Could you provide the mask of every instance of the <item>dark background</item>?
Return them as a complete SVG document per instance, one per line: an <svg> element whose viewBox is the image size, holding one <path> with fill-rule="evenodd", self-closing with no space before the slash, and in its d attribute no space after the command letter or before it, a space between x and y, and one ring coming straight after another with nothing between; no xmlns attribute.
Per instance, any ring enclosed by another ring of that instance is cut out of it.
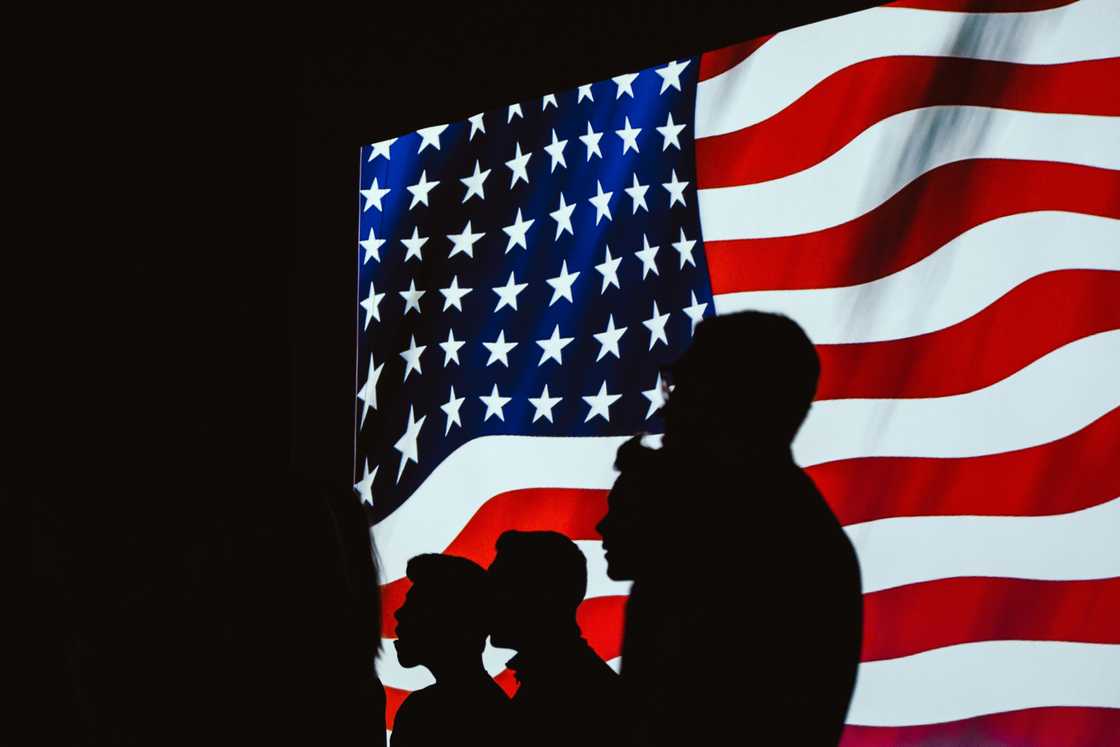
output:
<svg viewBox="0 0 1120 747"><path fill-rule="evenodd" d="M34 307L17 304L8 322L31 346L8 363L22 378L10 389L11 410L30 415L13 423L8 459L11 492L32 495L32 695L36 744L136 744L259 741L330 716L314 709L316 659L332 632L314 600L311 520L288 490L293 475L345 487L351 483L359 146L427 126L877 4L862 2L600 3L368 4L360 14L303 10L284 20L262 14L240 17L170 8L157 17L100 9L71 12L29 66L43 77L27 106L48 145L34 154L48 208L24 238L9 233L9 257L28 255L43 265ZM297 76L293 131L292 74ZM13 262L6 277L21 284Z"/></svg>

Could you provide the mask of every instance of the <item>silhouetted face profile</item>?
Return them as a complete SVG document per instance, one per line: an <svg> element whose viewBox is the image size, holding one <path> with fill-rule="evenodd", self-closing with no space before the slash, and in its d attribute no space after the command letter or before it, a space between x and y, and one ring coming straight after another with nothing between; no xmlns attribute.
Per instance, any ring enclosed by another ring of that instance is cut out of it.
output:
<svg viewBox="0 0 1120 747"><path fill-rule="evenodd" d="M413 557L407 565L407 576L412 583L403 604L395 613L397 638L394 643L400 664L405 667L427 666L450 659L460 659L465 655L479 655L483 649L487 632L486 610L488 606L488 587L485 570L477 564L465 558L436 554L428 554Z"/></svg>
<svg viewBox="0 0 1120 747"><path fill-rule="evenodd" d="M631 580L637 577L646 559L650 528L649 513L652 509L656 479L655 467L656 451L641 445L641 436L634 436L618 448L614 467L620 472L608 496L608 511L595 528L602 536L608 576L615 580Z"/></svg>
<svg viewBox="0 0 1120 747"><path fill-rule="evenodd" d="M585 594L587 581L586 560L574 542L557 532L545 531L526 532L511 530L502 534L497 541L497 555L487 571L494 602L490 640L495 646L520 650L559 631L575 626L575 613Z"/></svg>
<svg viewBox="0 0 1120 747"><path fill-rule="evenodd" d="M808 413L817 385L820 369L819 359L812 343L797 323L783 315L753 311L706 318L696 328L692 343L682 356L668 368L665 375L674 387L662 412L666 424L665 445L732 436L737 440L763 445L788 446Z"/></svg>

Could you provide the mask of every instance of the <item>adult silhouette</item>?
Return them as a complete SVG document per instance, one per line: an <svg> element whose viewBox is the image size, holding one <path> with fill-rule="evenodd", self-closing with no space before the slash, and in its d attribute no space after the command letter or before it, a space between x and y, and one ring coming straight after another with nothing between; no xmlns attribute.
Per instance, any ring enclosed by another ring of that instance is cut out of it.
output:
<svg viewBox="0 0 1120 747"><path fill-rule="evenodd" d="M512 698L512 735L519 743L539 745L617 744L618 706L618 676L583 639L575 614L587 591L586 559L574 542L558 532L509 530L498 537L496 558L488 569L495 601L491 640L495 646L515 649L517 653L508 663L520 685Z"/></svg>
<svg viewBox="0 0 1120 747"><path fill-rule="evenodd" d="M810 745L837 745L855 682L862 636L862 597L858 561L850 541L808 475L793 462L791 443L811 407L819 374L819 359L804 331L787 317L757 311L707 319L697 326L691 347L664 372L671 392L662 411L666 427L662 448L654 456L638 444L620 448L620 496L612 496L611 513L624 501L633 517L625 523L608 514L602 525L608 546L638 547L632 569L635 581L627 612L622 671L632 743L644 745L746 742ZM627 476L628 465L645 477ZM644 536L625 538L627 530Z"/></svg>
<svg viewBox="0 0 1120 747"><path fill-rule="evenodd" d="M467 558L438 554L426 554L412 558L405 569L411 584L404 603L394 615L397 621L395 646L400 664L405 667L425 666L436 679L436 683L407 696L396 715L391 741L392 747L407 747L456 744L501 744L506 731L510 705L508 698L483 667L481 656L488 631L488 589L485 569Z"/></svg>

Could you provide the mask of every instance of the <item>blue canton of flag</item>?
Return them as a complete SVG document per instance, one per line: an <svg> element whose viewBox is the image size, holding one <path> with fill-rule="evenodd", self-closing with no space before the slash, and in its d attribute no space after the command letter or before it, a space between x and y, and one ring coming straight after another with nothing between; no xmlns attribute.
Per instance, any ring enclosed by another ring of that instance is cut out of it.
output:
<svg viewBox="0 0 1120 747"><path fill-rule="evenodd" d="M615 436L662 429L654 413L664 400L659 368L682 353L698 320L713 313L712 294L701 240L696 195L692 124L698 64L694 58L527 101L361 148L358 364L356 395L357 490L374 523L393 512L449 454L469 440L485 435L560 436Z"/></svg>

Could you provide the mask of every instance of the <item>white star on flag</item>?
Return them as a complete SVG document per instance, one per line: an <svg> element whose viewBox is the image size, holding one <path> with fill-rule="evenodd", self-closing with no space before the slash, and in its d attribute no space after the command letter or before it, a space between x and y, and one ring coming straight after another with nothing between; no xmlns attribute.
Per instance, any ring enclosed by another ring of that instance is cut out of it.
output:
<svg viewBox="0 0 1120 747"><path fill-rule="evenodd" d="M552 297L548 305L551 306L562 297L570 302L573 302L572 291L572 285L581 272L568 273L566 261L563 259L561 273L557 277L546 279L546 282L554 289Z"/></svg>
<svg viewBox="0 0 1120 747"><path fill-rule="evenodd" d="M670 63L664 68L654 69L655 73L662 78L662 82L659 95L664 93L671 87L679 91L681 90L680 74L688 65L690 61L686 60L682 62L674 61Z"/></svg>
<svg viewBox="0 0 1120 747"><path fill-rule="evenodd" d="M526 233L533 223L535 219L530 219L525 222L522 218L522 213L520 208L518 208L515 222L509 226L504 227L503 230L509 237L509 241L505 250L507 254L514 246L520 246L527 250L527 244Z"/></svg>
<svg viewBox="0 0 1120 747"><path fill-rule="evenodd" d="M408 461L418 463L418 437L421 429L426 419L426 415L422 417L418 421L414 419L413 407L411 405L405 431L395 445L396 450L401 451L401 460L397 478L398 484L404 468Z"/></svg>
<svg viewBox="0 0 1120 747"><path fill-rule="evenodd" d="M608 394L606 382L604 381L599 391L596 395L581 397L590 407L584 422L589 422L594 416L600 416L609 423L609 407L621 398L621 394Z"/></svg>
<svg viewBox="0 0 1120 747"><path fill-rule="evenodd" d="M654 300L652 314L651 318L643 321L643 325L650 331L650 336L649 351L659 341L667 345L668 343L665 326L669 317L669 313L660 314L656 300Z"/></svg>
<svg viewBox="0 0 1120 747"><path fill-rule="evenodd" d="M527 287L527 283L521 283L519 284L515 282L515 273L511 271L509 278L506 285L491 289L500 297L495 308L495 312L508 305L517 311L517 295Z"/></svg>
<svg viewBox="0 0 1120 747"><path fill-rule="evenodd" d="M592 84L585 84L578 87L577 104L581 102L586 98L593 102L592 88Z"/></svg>
<svg viewBox="0 0 1120 747"><path fill-rule="evenodd" d="M462 311L462 299L474 289L472 288L460 288L458 284L458 279L456 274L447 288L440 289L440 292L445 298L443 309L445 311L452 307Z"/></svg>
<svg viewBox="0 0 1120 747"><path fill-rule="evenodd" d="M603 332L593 334L593 337L600 343L601 347L596 359L596 362L600 360L608 353L609 353L620 359L619 344L621 336L627 331L627 327L616 328L614 323L613 314L609 316L608 326Z"/></svg>
<svg viewBox="0 0 1120 747"><path fill-rule="evenodd" d="M421 142L418 148L418 153L423 152L424 149L430 146L435 148L436 150L440 150L440 135L447 129L448 125L444 124L420 129L416 132L421 136Z"/></svg>
<svg viewBox="0 0 1120 747"><path fill-rule="evenodd" d="M694 332L697 324L703 319L703 315L708 303L698 303L694 290L691 294L691 306L685 307L683 310L691 321L692 331Z"/></svg>
<svg viewBox="0 0 1120 747"><path fill-rule="evenodd" d="M379 309L379 305L386 294L383 293L379 294L375 292L374 285L372 280L369 285L369 293L366 298L361 301L359 305L366 311L363 327L363 331L367 330L371 318L380 322Z"/></svg>
<svg viewBox="0 0 1120 747"><path fill-rule="evenodd" d="M676 149L680 150L679 133L687 126L684 124L674 124L671 111L667 118L666 124L655 128L663 137L663 151L667 150L671 143Z"/></svg>
<svg viewBox="0 0 1120 747"><path fill-rule="evenodd" d="M558 239L565 230L574 236L574 232L571 222L571 216L575 207L575 203L569 205L565 203L562 191L560 197L560 203L558 209L548 214L557 222L556 232L554 240Z"/></svg>
<svg viewBox="0 0 1120 747"><path fill-rule="evenodd" d="M527 399L534 406L535 410L534 416L532 422L536 422L539 418L544 417L550 422L553 422L552 413L552 408L563 398L550 396L547 384L545 384L540 397L535 398L531 397Z"/></svg>
<svg viewBox="0 0 1120 747"><path fill-rule="evenodd" d="M399 292L405 302L405 307L402 316L406 315L411 310L415 310L418 314L422 314L419 303L421 298L426 292L425 290L417 290L415 286L415 281L413 278L410 282L410 286L409 290Z"/></svg>
<svg viewBox="0 0 1120 747"><path fill-rule="evenodd" d="M450 234L446 237L453 242L453 247L449 255L449 258L461 253L473 258L473 246L476 241L486 234L484 232L472 233L471 221L468 220L464 229L460 234Z"/></svg>
<svg viewBox="0 0 1120 747"><path fill-rule="evenodd" d="M373 227L370 227L366 239L358 241L360 245L365 251L363 261L363 265L367 263L371 257L380 263L379 249L385 243L386 239L378 239L375 235Z"/></svg>
<svg viewBox="0 0 1120 747"><path fill-rule="evenodd" d="M636 214L639 206L644 210L649 211L648 205L646 204L645 197L646 193L649 189L649 185L640 185L636 172L633 175L632 186L623 190L632 198L632 214Z"/></svg>
<svg viewBox="0 0 1120 747"><path fill-rule="evenodd" d="M536 341L543 350L538 366L543 365L545 361L550 359L554 360L559 364L563 364L561 350L572 342L574 338L566 338L560 337L559 326L557 323L550 338Z"/></svg>
<svg viewBox="0 0 1120 747"><path fill-rule="evenodd" d="M453 333L453 329L449 329L447 341L438 343L445 353L444 367L446 367L452 362L458 365L462 365L457 355L459 350L466 342L463 340L455 340Z"/></svg>
<svg viewBox="0 0 1120 747"><path fill-rule="evenodd" d="M380 142L371 144L371 152L366 162L373 162L378 156L383 157L387 160L390 160L390 147L399 139L395 137Z"/></svg>
<svg viewBox="0 0 1120 747"><path fill-rule="evenodd" d="M391 188L380 188L377 177L374 177L372 184L370 188L360 190L360 194L367 200L362 212L368 211L370 207L376 207L379 211L382 210L382 198L390 192Z"/></svg>
<svg viewBox="0 0 1120 747"><path fill-rule="evenodd" d="M686 263L696 266L696 262L692 254L696 241L687 239L682 226L680 229L680 240L671 244L678 252L680 256L680 269L683 269Z"/></svg>
<svg viewBox="0 0 1120 747"><path fill-rule="evenodd" d="M353 488L359 495L361 503L372 507L373 503L372 486L380 466L375 467L372 472L369 471L368 459L363 462L363 477L359 482L354 484Z"/></svg>
<svg viewBox="0 0 1120 747"><path fill-rule="evenodd" d="M670 196L669 207L672 207L678 200L684 207L686 204L684 197L684 190L689 182L685 181L679 181L673 168L671 181L662 185L669 192Z"/></svg>
<svg viewBox="0 0 1120 747"><path fill-rule="evenodd" d="M647 420L654 415L658 409L664 406L666 400L664 395L662 377L660 373L658 373L655 385L652 389L642 391L643 396L650 402L646 417Z"/></svg>
<svg viewBox="0 0 1120 747"><path fill-rule="evenodd" d="M377 395L376 390L381 373L385 363L375 366L375 362L372 354L370 353L367 379L357 393L357 398L363 402L359 428L363 425L369 409L377 410Z"/></svg>
<svg viewBox="0 0 1120 747"><path fill-rule="evenodd" d="M605 247L605 259L602 263L595 265L595 269L602 275L602 281L601 294L605 292L608 286L612 285L620 289L619 279L617 273L622 257L613 258L610 252L609 245Z"/></svg>
<svg viewBox="0 0 1120 747"><path fill-rule="evenodd" d="M484 416L484 422L494 415L504 422L503 407L511 401L511 397L504 397L500 395L497 384L494 384L491 395L482 395L478 398L486 405L486 410Z"/></svg>
<svg viewBox="0 0 1120 747"><path fill-rule="evenodd" d="M474 169L474 173L470 176L459 179L468 188L461 202L466 203L471 197L476 195L481 199L485 199L484 188L483 184L485 180L491 172L491 170L480 171L480 163L476 158L476 164Z"/></svg>
<svg viewBox="0 0 1120 747"><path fill-rule="evenodd" d="M493 342L487 342L483 341L482 344L490 353L486 365L488 366L496 362L501 362L507 369L509 365L508 354L519 343L513 342L505 342L504 330L499 332L497 339Z"/></svg>
<svg viewBox="0 0 1120 747"><path fill-rule="evenodd" d="M471 130L469 134L468 141L473 141L473 138L476 132L486 133L483 120L484 113L479 113L468 118L471 125Z"/></svg>
<svg viewBox="0 0 1120 747"><path fill-rule="evenodd" d="M448 401L439 407L446 415L445 436L449 433L450 427L454 424L462 428L462 424L460 418L460 409L465 399L464 397L456 397L454 387L451 386Z"/></svg>
<svg viewBox="0 0 1120 747"><path fill-rule="evenodd" d="M529 182L527 171L527 164L532 154L531 152L523 154L519 143L515 143L515 157L505 162L506 166L512 170L510 188L512 188L519 180L524 180L527 185Z"/></svg>
<svg viewBox="0 0 1120 747"><path fill-rule="evenodd" d="M614 131L622 140L622 154L625 155L628 150L632 148L636 153L640 153L637 142L637 137L641 130L640 128L633 128L630 123L627 115L625 118L625 128Z"/></svg>
<svg viewBox="0 0 1120 747"><path fill-rule="evenodd" d="M404 257L404 261L414 258L422 262L422 256L421 249L428 239L428 237L421 237L418 233L418 227L414 227L411 238L402 239L401 243L405 245L406 249L406 253Z"/></svg>
<svg viewBox="0 0 1120 747"><path fill-rule="evenodd" d="M520 103L510 105L508 108L507 123L510 123L515 116L523 118L522 108Z"/></svg>
<svg viewBox="0 0 1120 747"><path fill-rule="evenodd" d="M600 182L597 179L596 184L597 194L587 200L596 208L596 225L598 225L601 218L605 217L609 221L613 220L609 206L609 202L614 192L603 192Z"/></svg>
<svg viewBox="0 0 1120 747"><path fill-rule="evenodd" d="M426 178L426 170L423 170L419 180L415 185L405 187L413 196L412 200L409 206L410 211L416 204L421 203L428 207L428 197L431 190L440 183L439 180L429 182Z"/></svg>
<svg viewBox="0 0 1120 747"><path fill-rule="evenodd" d="M402 381L406 381L408 377L413 370L422 375L422 370L420 360L421 355L425 351L427 346L416 346L415 335L411 335L409 348L398 355L404 360L406 365Z"/></svg>
<svg viewBox="0 0 1120 747"><path fill-rule="evenodd" d="M568 168L563 153L563 151L568 141L566 140L558 140L555 129L553 129L551 135L551 143L543 147L551 159L550 173L553 173L558 165Z"/></svg>
<svg viewBox="0 0 1120 747"><path fill-rule="evenodd" d="M611 80L617 84L616 100L621 98L624 94L634 98L634 93L632 87L633 82L637 79L639 73L631 73L613 77Z"/></svg>
<svg viewBox="0 0 1120 747"><path fill-rule="evenodd" d="M655 260L655 256L660 246L649 246L647 236L643 233L643 249L635 252L635 254L642 262L642 279L644 280L649 272L653 272L656 275L660 275Z"/></svg>
<svg viewBox="0 0 1120 747"><path fill-rule="evenodd" d="M599 142L603 133L594 131L589 121L587 124L587 133L578 137L584 143L587 148L587 162L591 160L592 155L596 155L602 158L602 154L600 149Z"/></svg>

